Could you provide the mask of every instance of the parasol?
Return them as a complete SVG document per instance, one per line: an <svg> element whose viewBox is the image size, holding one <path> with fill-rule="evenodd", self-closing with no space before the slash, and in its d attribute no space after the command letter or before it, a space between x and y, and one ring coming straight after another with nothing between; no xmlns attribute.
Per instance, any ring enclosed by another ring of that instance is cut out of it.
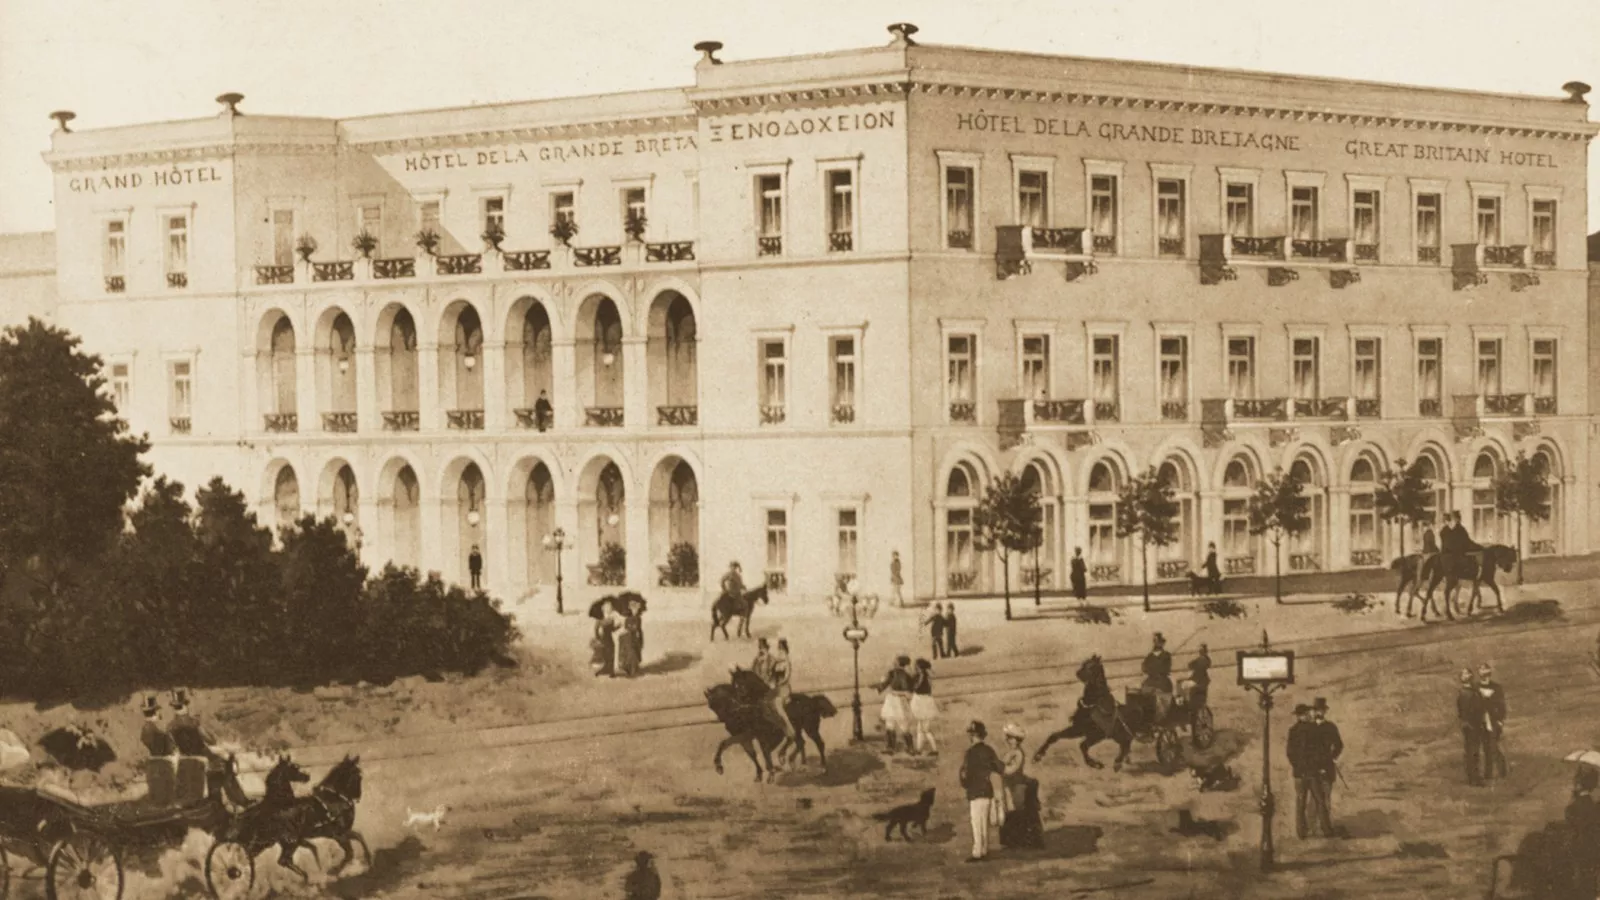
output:
<svg viewBox="0 0 1600 900"><path fill-rule="evenodd" d="M1586 764L1600 769L1600 751L1592 750L1581 750L1570 753L1564 758L1564 761Z"/></svg>
<svg viewBox="0 0 1600 900"><path fill-rule="evenodd" d="M591 604L588 613L589 617L597 620L604 619L609 612L613 597L609 596L600 599Z"/></svg>

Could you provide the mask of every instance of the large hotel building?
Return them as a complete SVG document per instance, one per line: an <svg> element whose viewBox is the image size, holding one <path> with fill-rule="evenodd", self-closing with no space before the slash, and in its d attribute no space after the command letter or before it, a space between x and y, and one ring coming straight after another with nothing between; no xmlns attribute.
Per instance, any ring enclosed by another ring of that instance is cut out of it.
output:
<svg viewBox="0 0 1600 900"><path fill-rule="evenodd" d="M516 597L554 581L557 561L545 538L560 527L568 585L629 585L667 603L702 604L730 559L790 598L822 595L853 573L867 591L887 591L892 552L900 554L908 594L936 599L999 589L998 564L973 548L973 511L987 483L1008 470L1039 486L1047 541L1011 581L1060 588L1073 547L1082 547L1096 584L1138 581L1137 549L1114 533L1118 486L1152 466L1168 475L1181 498L1181 539L1151 559L1154 578L1180 578L1215 540L1228 574L1271 571L1270 547L1248 533L1246 503L1258 478L1280 467L1306 480L1315 525L1284 551L1285 572L1385 566L1402 536L1379 520L1373 496L1379 475L1402 460L1421 461L1436 485L1435 509L1460 511L1477 541L1516 540L1494 506L1494 477L1521 452L1549 468L1555 514L1522 535L1528 555L1585 553L1594 546L1584 228L1589 118L1581 84L1556 97L1513 96L919 44L900 24L874 49L726 63L705 43L690 88L337 119L257 115L232 94L206 119L91 130L61 122L46 158L55 176L57 302L53 317L104 358L119 407L153 442L156 468L193 486L217 474L251 495L269 526L315 511L343 521L371 564L391 559L463 580L471 547L482 547L488 588Z"/></svg>

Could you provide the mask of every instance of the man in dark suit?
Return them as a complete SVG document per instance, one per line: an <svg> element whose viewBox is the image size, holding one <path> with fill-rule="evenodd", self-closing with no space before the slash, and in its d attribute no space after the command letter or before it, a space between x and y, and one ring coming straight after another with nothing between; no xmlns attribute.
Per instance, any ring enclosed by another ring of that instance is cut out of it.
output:
<svg viewBox="0 0 1600 900"><path fill-rule="evenodd" d="M1507 711L1504 689L1493 679L1493 669L1487 662L1478 667L1477 679L1482 717L1482 739L1483 776L1485 781L1491 780L1495 777L1506 777L1508 770L1500 743Z"/></svg>
<svg viewBox="0 0 1600 900"><path fill-rule="evenodd" d="M534 412L536 427L541 432L545 431L553 425L553 408L546 391L541 390L534 406Z"/></svg>
<svg viewBox="0 0 1600 900"><path fill-rule="evenodd" d="M994 796L994 776L1004 775L1005 768L998 754L986 742L986 729L983 723L975 720L967 728L971 744L965 754L958 776L968 798L970 824L973 835L973 847L969 862L985 860L988 854L988 842Z"/></svg>
<svg viewBox="0 0 1600 900"><path fill-rule="evenodd" d="M1318 799L1319 826L1324 836L1331 837L1338 835L1331 821L1331 794L1335 780L1338 776L1338 759L1344 748L1341 735L1336 725L1326 719L1329 708L1325 698L1319 697L1314 700L1312 708L1312 720L1315 738L1313 746L1316 752L1316 788L1320 788Z"/></svg>
<svg viewBox="0 0 1600 900"><path fill-rule="evenodd" d="M145 720L141 729L140 738L150 757L162 757L171 756L177 753L177 748L167 731L160 723L160 706L157 698L152 695L145 698L142 709Z"/></svg>
<svg viewBox="0 0 1600 900"><path fill-rule="evenodd" d="M1481 756L1483 724L1482 703L1472 671L1464 668L1460 673L1460 686L1457 699L1458 721L1463 737L1465 771L1469 785L1481 785Z"/></svg>
<svg viewBox="0 0 1600 900"><path fill-rule="evenodd" d="M1311 707L1304 704L1294 706L1295 724L1290 727L1287 739L1287 754L1295 784L1295 819L1297 836L1303 840L1308 834L1308 804L1314 805L1318 795L1314 785L1317 768L1316 753L1313 745L1315 741L1315 726L1311 720Z"/></svg>
<svg viewBox="0 0 1600 900"><path fill-rule="evenodd" d="M1219 567L1216 547L1214 542L1208 542L1208 550L1203 566L1205 576L1212 592L1219 592L1222 581L1222 575Z"/></svg>
<svg viewBox="0 0 1600 900"><path fill-rule="evenodd" d="M471 586L473 590L481 590L481 581L483 569L483 557L478 545L473 545L468 556L468 564Z"/></svg>
<svg viewBox="0 0 1600 900"><path fill-rule="evenodd" d="M946 640L945 655L951 658L959 657L960 653L957 641L957 622L954 604L949 602L945 606L945 636Z"/></svg>

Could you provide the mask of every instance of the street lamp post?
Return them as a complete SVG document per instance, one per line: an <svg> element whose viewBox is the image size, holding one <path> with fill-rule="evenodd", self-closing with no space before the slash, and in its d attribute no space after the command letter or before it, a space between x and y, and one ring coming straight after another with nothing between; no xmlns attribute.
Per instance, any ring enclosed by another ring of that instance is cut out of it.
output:
<svg viewBox="0 0 1600 900"><path fill-rule="evenodd" d="M851 643L853 652L853 692L852 696L853 740L858 743L864 740L860 686L859 653L860 646L868 637L868 631L859 624L858 614L859 596L853 583L849 586L850 600L851 624L843 630L843 637Z"/></svg>
<svg viewBox="0 0 1600 900"><path fill-rule="evenodd" d="M1272 791L1270 771L1271 739L1270 715L1274 704L1272 694L1294 684L1294 651L1272 651L1267 634L1264 630L1260 650L1238 651L1238 683L1248 689L1257 692L1263 716L1263 754L1262 789L1259 805L1261 819L1260 866L1262 873L1270 872L1274 866L1275 852L1273 837L1273 819L1275 815L1275 798Z"/></svg>
<svg viewBox="0 0 1600 900"><path fill-rule="evenodd" d="M558 615L563 614L563 590L562 551L567 547L565 530L557 526L543 541L545 547L555 554L557 566L556 579L556 611Z"/></svg>

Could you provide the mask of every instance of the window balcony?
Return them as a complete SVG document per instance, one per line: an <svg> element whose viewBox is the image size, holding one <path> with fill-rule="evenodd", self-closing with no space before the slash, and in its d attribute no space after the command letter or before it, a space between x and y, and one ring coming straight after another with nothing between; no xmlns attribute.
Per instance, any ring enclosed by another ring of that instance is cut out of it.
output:
<svg viewBox="0 0 1600 900"><path fill-rule="evenodd" d="M1185 238L1161 237L1158 241L1158 255L1165 257L1182 257L1186 255Z"/></svg>
<svg viewBox="0 0 1600 900"><path fill-rule="evenodd" d="M125 289L125 277L120 275L111 275L104 278L105 289L107 293L122 293Z"/></svg>
<svg viewBox="0 0 1600 900"><path fill-rule="evenodd" d="M1163 421L1176 422L1187 421L1189 414L1188 403L1184 401L1169 401L1161 401L1161 416Z"/></svg>
<svg viewBox="0 0 1600 900"><path fill-rule="evenodd" d="M844 231L842 232L831 232L829 235L829 252L849 252L854 249L853 242L853 232Z"/></svg>
<svg viewBox="0 0 1600 900"><path fill-rule="evenodd" d="M1366 419L1381 418L1381 398L1374 397L1372 398L1355 398L1354 403L1355 407L1354 412L1356 418Z"/></svg>
<svg viewBox="0 0 1600 900"><path fill-rule="evenodd" d="M968 592L973 590L977 582L977 571L950 571L947 575L947 585L950 593Z"/></svg>
<svg viewBox="0 0 1600 900"><path fill-rule="evenodd" d="M1556 555L1557 549L1555 540L1551 539L1535 539L1530 541L1529 548L1529 556L1551 556Z"/></svg>
<svg viewBox="0 0 1600 900"><path fill-rule="evenodd" d="M1003 399L998 401L997 431L1000 437L1002 449L1008 449L1022 442L1026 435L1037 433L1061 435L1069 451L1099 442L1095 429L1097 423L1117 420L1104 418L1104 414L1116 412L1113 404L1077 399Z"/></svg>
<svg viewBox="0 0 1600 900"><path fill-rule="evenodd" d="M692 261L696 259L693 241L679 241L678 242L650 243L645 245L645 262L650 263L667 263L683 261Z"/></svg>
<svg viewBox="0 0 1600 900"><path fill-rule="evenodd" d="M1350 400L1342 397L1330 398L1298 398L1294 399L1294 418L1321 419L1344 421L1350 418Z"/></svg>
<svg viewBox="0 0 1600 900"><path fill-rule="evenodd" d="M602 407L585 407L585 427L622 427L624 423L624 408L619 406L606 406Z"/></svg>
<svg viewBox="0 0 1600 900"><path fill-rule="evenodd" d="M548 430L552 425L551 417L548 413L541 422L535 408L518 408L513 411L518 427L522 429L538 430L542 432Z"/></svg>
<svg viewBox="0 0 1600 900"><path fill-rule="evenodd" d="M350 281L354 279L354 261L333 261L329 262L312 262L312 282Z"/></svg>
<svg viewBox="0 0 1600 900"><path fill-rule="evenodd" d="M1243 421L1285 421L1289 418L1291 406L1287 398L1238 398L1231 400L1231 419Z"/></svg>
<svg viewBox="0 0 1600 900"><path fill-rule="evenodd" d="M1353 258L1353 242L1349 239L1295 239L1290 242L1291 259L1340 264L1350 262Z"/></svg>
<svg viewBox="0 0 1600 900"><path fill-rule="evenodd" d="M760 406L760 420L762 425L774 425L781 424L786 421L786 407L781 404L769 404Z"/></svg>
<svg viewBox="0 0 1600 900"><path fill-rule="evenodd" d="M1289 554L1289 571L1294 572L1310 572L1321 571L1322 567L1320 554L1311 552Z"/></svg>
<svg viewBox="0 0 1600 900"><path fill-rule="evenodd" d="M264 415L264 430L271 433L293 433L298 431L298 416L294 413L269 413Z"/></svg>
<svg viewBox="0 0 1600 900"><path fill-rule="evenodd" d="M950 249L971 250L973 247L973 237L971 231L959 230L952 230L947 233L947 244Z"/></svg>
<svg viewBox="0 0 1600 900"><path fill-rule="evenodd" d="M1112 256L1117 254L1117 240L1115 234L1093 234L1092 239L1092 246L1095 254L1100 255Z"/></svg>
<svg viewBox="0 0 1600 900"><path fill-rule="evenodd" d="M1179 559L1175 560L1157 560L1156 574L1157 580L1181 579L1187 577L1191 567L1187 560Z"/></svg>
<svg viewBox="0 0 1600 900"><path fill-rule="evenodd" d="M1379 245L1375 243L1358 243L1354 245L1354 260L1359 263L1376 263L1380 261L1379 252Z"/></svg>
<svg viewBox="0 0 1600 900"><path fill-rule="evenodd" d="M1486 395L1481 396L1481 415L1500 417L1527 417L1530 413L1530 394L1512 394Z"/></svg>
<svg viewBox="0 0 1600 900"><path fill-rule="evenodd" d="M969 401L958 401L949 403L949 418L952 423L958 423L971 424L976 422L976 404Z"/></svg>
<svg viewBox="0 0 1600 900"><path fill-rule="evenodd" d="M443 255L435 257L436 271L439 276L456 276L472 274L482 274L482 254L455 254L453 255Z"/></svg>
<svg viewBox="0 0 1600 900"><path fill-rule="evenodd" d="M1097 272L1094 258L1097 251L1096 236L1086 228L1039 228L1013 225L996 227L996 276L1002 280L1031 273L1035 262L1062 262L1066 265L1068 281Z"/></svg>
<svg viewBox="0 0 1600 900"><path fill-rule="evenodd" d="M657 407L658 417L658 425L672 427L695 427L698 423L698 407L694 405L665 405Z"/></svg>
<svg viewBox="0 0 1600 900"><path fill-rule="evenodd" d="M174 434L181 434L186 435L191 433L192 429L192 420L190 416L169 417L169 429Z"/></svg>
<svg viewBox="0 0 1600 900"><path fill-rule="evenodd" d="M372 271L374 279L388 279L411 278L416 276L416 259L409 257L396 258L376 259L372 261Z"/></svg>
<svg viewBox="0 0 1600 900"><path fill-rule="evenodd" d="M1553 416L1558 414L1558 409L1557 398L1554 396L1535 396L1533 399L1533 413L1537 416Z"/></svg>
<svg viewBox="0 0 1600 900"><path fill-rule="evenodd" d="M461 410L447 410L447 426L452 430L460 430L479 431L484 429L484 413L482 409L463 409Z"/></svg>
<svg viewBox="0 0 1600 900"><path fill-rule="evenodd" d="M1234 556L1224 558L1224 573L1229 576L1252 575L1256 573L1256 558L1252 555Z"/></svg>
<svg viewBox="0 0 1600 900"><path fill-rule="evenodd" d="M1120 583L1122 579L1122 573L1120 564L1112 563L1097 563L1089 565L1089 581L1096 583Z"/></svg>
<svg viewBox="0 0 1600 900"><path fill-rule="evenodd" d="M1098 422L1116 423L1120 421L1120 406L1118 401L1112 400L1097 400L1094 404L1094 420Z"/></svg>
<svg viewBox="0 0 1600 900"><path fill-rule="evenodd" d="M1507 272L1512 291L1518 292L1540 284L1539 276L1530 271L1530 251L1526 245L1513 245L1499 246L1473 243L1452 245L1453 257L1452 267L1453 283L1456 290L1466 290L1487 284L1491 273Z"/></svg>
<svg viewBox="0 0 1600 900"><path fill-rule="evenodd" d="M534 250L530 251L515 251L505 252L502 258L505 271L526 271L547 270L551 268L550 251L546 250Z"/></svg>
<svg viewBox="0 0 1600 900"><path fill-rule="evenodd" d="M295 280L295 267L291 265L256 265L255 270L255 284L260 285L278 285L293 284Z"/></svg>
<svg viewBox="0 0 1600 900"><path fill-rule="evenodd" d="M764 571L764 582L769 591L773 593L786 593L788 584L787 571L780 569L769 569Z"/></svg>
<svg viewBox="0 0 1600 900"><path fill-rule="evenodd" d="M853 403L835 403L832 408L830 417L833 424L850 424L855 422L856 418L856 410Z"/></svg>
<svg viewBox="0 0 1600 900"><path fill-rule="evenodd" d="M1381 550L1373 549L1361 549L1351 551L1351 564L1355 567L1378 567L1383 565L1383 554Z"/></svg>
<svg viewBox="0 0 1600 900"><path fill-rule="evenodd" d="M337 433L356 433L358 424L358 415L354 412L332 412L323 414L323 431Z"/></svg>
<svg viewBox="0 0 1600 900"><path fill-rule="evenodd" d="M392 411L382 413L383 423L383 430L393 432L411 432L418 431L420 427L420 414L416 411Z"/></svg>
<svg viewBox="0 0 1600 900"><path fill-rule="evenodd" d="M1534 250L1532 253L1532 263L1535 268L1554 268L1556 265L1556 252L1553 250Z"/></svg>
<svg viewBox="0 0 1600 900"><path fill-rule="evenodd" d="M167 286L174 289L188 288L188 278L186 272L168 272L166 276Z"/></svg>
<svg viewBox="0 0 1600 900"><path fill-rule="evenodd" d="M1438 417L1442 416L1442 402L1437 398L1420 398L1418 405L1418 415L1422 417Z"/></svg>
<svg viewBox="0 0 1600 900"><path fill-rule="evenodd" d="M781 255L783 251L783 239L781 235L778 236L764 236L758 237L758 255L763 257Z"/></svg>
<svg viewBox="0 0 1600 900"><path fill-rule="evenodd" d="M572 257L573 264L577 267L601 267L622 265L622 246L598 246L590 247L573 248Z"/></svg>
<svg viewBox="0 0 1600 900"><path fill-rule="evenodd" d="M1424 264L1438 265L1441 261L1441 252L1438 246L1419 245L1416 249L1417 263Z"/></svg>

